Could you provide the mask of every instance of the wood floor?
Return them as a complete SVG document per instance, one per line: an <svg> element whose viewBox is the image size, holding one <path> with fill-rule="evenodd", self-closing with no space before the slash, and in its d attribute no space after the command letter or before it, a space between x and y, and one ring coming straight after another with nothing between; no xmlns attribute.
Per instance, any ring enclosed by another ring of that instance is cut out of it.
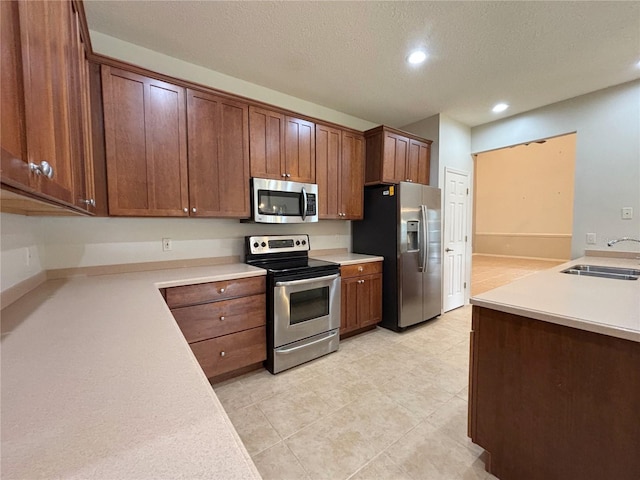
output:
<svg viewBox="0 0 640 480"><path fill-rule="evenodd" d="M566 260L545 260L521 258L509 257L499 257L487 255L474 254L472 258L472 271L471 296L477 295L511 282L519 278L529 275L538 271L547 269L565 262Z"/></svg>

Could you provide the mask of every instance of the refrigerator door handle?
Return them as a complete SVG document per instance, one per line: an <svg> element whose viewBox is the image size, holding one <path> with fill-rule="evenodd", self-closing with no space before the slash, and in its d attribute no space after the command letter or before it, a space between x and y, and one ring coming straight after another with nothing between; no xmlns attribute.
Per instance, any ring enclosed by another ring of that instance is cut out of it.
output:
<svg viewBox="0 0 640 480"><path fill-rule="evenodd" d="M424 272L428 272L428 263L427 258L429 242L429 231L427 222L428 214L428 210L426 205L420 205L421 213L421 222L422 230L420 250L420 271Z"/></svg>

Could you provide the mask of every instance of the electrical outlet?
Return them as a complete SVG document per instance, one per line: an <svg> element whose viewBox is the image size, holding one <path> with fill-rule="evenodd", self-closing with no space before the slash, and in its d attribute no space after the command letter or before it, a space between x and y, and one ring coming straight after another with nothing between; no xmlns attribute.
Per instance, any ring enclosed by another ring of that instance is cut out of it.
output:
<svg viewBox="0 0 640 480"><path fill-rule="evenodd" d="M624 219L632 219L633 215L633 208L631 207L623 207L621 211L621 218Z"/></svg>
<svg viewBox="0 0 640 480"><path fill-rule="evenodd" d="M591 245L595 245L597 242L595 233L587 233L586 236L586 243Z"/></svg>
<svg viewBox="0 0 640 480"><path fill-rule="evenodd" d="M163 251L171 251L172 249L172 240L169 238L163 238L162 241L162 247Z"/></svg>

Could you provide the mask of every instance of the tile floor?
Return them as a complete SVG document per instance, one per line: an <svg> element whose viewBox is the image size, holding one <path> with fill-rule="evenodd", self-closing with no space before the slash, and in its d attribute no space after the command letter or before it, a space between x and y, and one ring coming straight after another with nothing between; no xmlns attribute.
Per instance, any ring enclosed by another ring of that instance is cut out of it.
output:
<svg viewBox="0 0 640 480"><path fill-rule="evenodd" d="M341 342L339 351L274 376L263 369L213 386L264 480L311 479L392 480L411 479L487 479L496 478L484 471L483 450L467 439L467 412L469 345L471 306L464 306L400 334L379 328ZM515 259L509 262L497 257L478 258L474 257L472 284L484 291L555 263Z"/></svg>

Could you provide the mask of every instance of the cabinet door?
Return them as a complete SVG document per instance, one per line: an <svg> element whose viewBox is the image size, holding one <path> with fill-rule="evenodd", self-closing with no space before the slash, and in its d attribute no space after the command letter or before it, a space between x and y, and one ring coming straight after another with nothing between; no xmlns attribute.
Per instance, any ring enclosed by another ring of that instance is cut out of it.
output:
<svg viewBox="0 0 640 480"><path fill-rule="evenodd" d="M342 134L342 152L339 177L341 211L345 214L341 217L348 220L363 219L363 205L364 183L365 142L363 136L344 131Z"/></svg>
<svg viewBox="0 0 640 480"><path fill-rule="evenodd" d="M248 105L243 103L206 93L187 90L189 191L190 203L190 216L201 216L242 218L250 216L249 193L249 164Z"/></svg>
<svg viewBox="0 0 640 480"><path fill-rule="evenodd" d="M429 169L430 145L413 139L410 142L409 153L407 163L407 174L409 179L413 182L429 185Z"/></svg>
<svg viewBox="0 0 640 480"><path fill-rule="evenodd" d="M354 277L341 280L341 322L340 333L343 334L359 328L358 307L358 287L360 286L358 277Z"/></svg>
<svg viewBox="0 0 640 480"><path fill-rule="evenodd" d="M359 326L363 327L376 324L380 322L382 318L382 274L366 276L360 278L361 282L358 286L358 299L359 321Z"/></svg>
<svg viewBox="0 0 640 480"><path fill-rule="evenodd" d="M316 180L318 187L318 211L320 219L335 219L342 218L339 214L341 211L339 205L339 195L341 179L339 175L342 149L342 134L341 130L324 125L316 124Z"/></svg>
<svg viewBox="0 0 640 480"><path fill-rule="evenodd" d="M103 65L102 73L108 190L110 215L159 216L184 216L188 213L187 178L186 117L185 92L183 88L129 72Z"/></svg>
<svg viewBox="0 0 640 480"><path fill-rule="evenodd" d="M73 144L74 149L78 152L74 164L74 180L75 202L76 206L91 213L95 212L95 191L93 161L93 147L91 129L91 118L89 72L89 65L86 55L86 43L82 37L81 32L79 12L74 9L74 4L69 2L71 22L72 43L75 49L75 53L72 65L71 75L73 83L73 88L76 93L73 108L75 112L74 117L76 121L75 126L76 133Z"/></svg>
<svg viewBox="0 0 640 480"><path fill-rule="evenodd" d="M1 168L2 182L14 186L30 189L30 175L27 158L25 127L25 113L23 83L23 70L20 37L18 1L0 1L0 34L1 50L0 55L1 65L0 72L1 98L0 119L1 129L0 137L1 145Z"/></svg>
<svg viewBox="0 0 640 480"><path fill-rule="evenodd" d="M253 107L249 107L250 169L251 177L266 178L281 180L285 177L285 156L284 152L285 140L285 120L284 115L269 110Z"/></svg>
<svg viewBox="0 0 640 480"><path fill-rule="evenodd" d="M315 124L307 121L287 116L285 119L286 123L285 140L285 172L287 180L296 181L306 183L315 183Z"/></svg>
<svg viewBox="0 0 640 480"><path fill-rule="evenodd" d="M71 98L77 93L72 90L69 74L71 70L71 59L75 52L71 44L71 22L68 3L59 1L19 1L20 28L22 47L27 149L28 161L37 165L44 166L43 162L47 162L51 168L52 176L39 175L35 176L35 189L44 195L70 204L74 204L73 179L73 162L76 161L72 145L72 119Z"/></svg>
<svg viewBox="0 0 640 480"><path fill-rule="evenodd" d="M409 146L409 138L385 131L384 136L383 171L383 182L396 183L407 180L406 169L406 165Z"/></svg>

